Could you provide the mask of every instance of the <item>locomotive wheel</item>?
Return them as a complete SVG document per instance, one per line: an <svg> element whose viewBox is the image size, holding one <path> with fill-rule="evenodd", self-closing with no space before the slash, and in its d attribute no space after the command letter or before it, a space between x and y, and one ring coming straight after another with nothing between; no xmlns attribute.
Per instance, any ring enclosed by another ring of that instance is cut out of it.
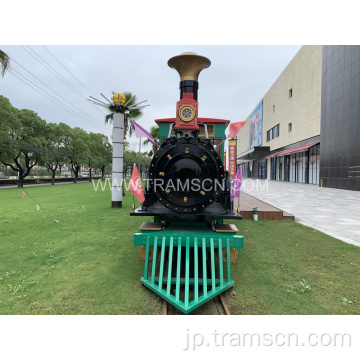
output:
<svg viewBox="0 0 360 360"><path fill-rule="evenodd" d="M230 263L233 264L237 261L239 254L238 249L234 248L230 248ZM226 264L227 262L227 252L224 248L223 250L223 263Z"/></svg>
<svg viewBox="0 0 360 360"><path fill-rule="evenodd" d="M145 261L146 253L146 246L139 246L138 249L138 255L142 261ZM153 246L150 246L149 251L149 262L151 262L153 258Z"/></svg>

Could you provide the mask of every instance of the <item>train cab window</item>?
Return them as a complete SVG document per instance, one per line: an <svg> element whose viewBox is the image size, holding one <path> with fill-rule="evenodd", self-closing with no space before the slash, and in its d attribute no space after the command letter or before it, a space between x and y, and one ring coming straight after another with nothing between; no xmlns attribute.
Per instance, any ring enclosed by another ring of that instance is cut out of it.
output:
<svg viewBox="0 0 360 360"><path fill-rule="evenodd" d="M214 124L207 124L207 128L208 134L209 137L213 137L214 135ZM205 136L205 127L200 127L199 130L199 136L201 137Z"/></svg>
<svg viewBox="0 0 360 360"><path fill-rule="evenodd" d="M220 138L212 138L211 141L211 143L214 147L219 145L222 141L222 139ZM216 152L221 156L222 152L222 148L226 145L225 144L224 142L220 145L221 146L216 148Z"/></svg>
<svg viewBox="0 0 360 360"><path fill-rule="evenodd" d="M207 129L209 138L214 136L214 132L215 128L214 124L207 124ZM199 135L200 137L204 137L205 135L205 127L199 127ZM176 131L172 130L171 136L175 136L175 132Z"/></svg>

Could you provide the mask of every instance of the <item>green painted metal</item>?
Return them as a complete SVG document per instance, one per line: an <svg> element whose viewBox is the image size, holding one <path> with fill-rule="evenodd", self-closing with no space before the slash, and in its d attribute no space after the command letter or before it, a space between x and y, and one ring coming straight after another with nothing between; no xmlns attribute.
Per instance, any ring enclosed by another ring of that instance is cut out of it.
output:
<svg viewBox="0 0 360 360"><path fill-rule="evenodd" d="M186 264L185 283L185 308L188 308L189 306L189 278L190 260L190 245L189 247L190 240L188 236L186 239Z"/></svg>
<svg viewBox="0 0 360 360"><path fill-rule="evenodd" d="M180 300L180 279L181 261L181 238L178 238L178 250L177 267L177 273L176 290L176 301L179 302Z"/></svg>
<svg viewBox="0 0 360 360"><path fill-rule="evenodd" d="M147 281L148 277L148 270L149 258L150 240L150 236L146 236L146 251L145 262L144 273L144 277Z"/></svg>
<svg viewBox="0 0 360 360"><path fill-rule="evenodd" d="M198 268L198 243L196 238L194 238L194 277L195 281L194 286L195 297L195 301L198 301L199 295L199 287Z"/></svg>
<svg viewBox="0 0 360 360"><path fill-rule="evenodd" d="M215 233L209 229L202 226L195 226L190 229L179 226L174 226L161 231L145 231L134 235L134 245L146 246L146 254L144 276L140 281L157 294L186 314L200 306L212 298L234 285L234 281L231 280L230 255L230 248L243 248L243 237L232 233ZM150 279L148 278L149 256L149 247L153 245L153 260ZM225 249L227 256L226 278L225 279L222 258L222 250ZM182 250L185 257L185 273L182 278L181 270ZM173 267L176 260L176 278L171 276ZM177 256L174 260L174 248L177 248ZM157 263L159 266L159 273L156 277ZM157 261L157 252L160 252L159 261ZM206 271L209 264L210 274ZM198 261L202 254L202 262ZM167 274L164 270L167 265ZM168 256L164 255L168 250ZM194 269L192 275L190 269Z"/></svg>
<svg viewBox="0 0 360 360"><path fill-rule="evenodd" d="M157 242L156 240L154 241L153 254L152 270L151 277L151 284L154 284L155 275L156 265L157 253Z"/></svg>
<svg viewBox="0 0 360 360"><path fill-rule="evenodd" d="M169 254L168 267L168 271L167 288L167 296L171 295L170 294L171 286L171 281L172 265L173 247L173 245L174 237L171 237L170 240Z"/></svg>
<svg viewBox="0 0 360 360"><path fill-rule="evenodd" d="M226 252L227 260L227 281L231 281L231 270L230 255L230 251L228 251ZM230 240L228 239L226 239L227 246L227 250L229 248Z"/></svg>
<svg viewBox="0 0 360 360"><path fill-rule="evenodd" d="M176 278L172 278L164 277L162 281L167 283L170 278L171 285L177 284L176 283ZM195 278L189 278L189 284L191 285L195 285ZM180 285L185 285L185 278L180 278ZM199 285L203 285L203 279L197 279ZM210 285L212 284L212 279L207 279L207 284ZM155 284L158 284L159 280L159 277L155 277ZM220 280L218 279L215 280L216 285L220 285Z"/></svg>
<svg viewBox="0 0 360 360"><path fill-rule="evenodd" d="M198 229L194 228L189 231L188 229L184 229L184 227L176 227L158 231L142 231L142 233L134 233L134 246L146 246L146 236L150 234L150 246L154 246L154 240L161 240L164 235L165 239L165 245L168 247L170 244L170 238L172 237L177 238L182 237L184 240L187 237L194 238L194 232L196 232L197 239L201 239L201 242L204 238L206 243L206 247L210 247L210 238L214 238L214 245L218 247L218 239L222 237L222 248L228 247L226 241L228 239L230 243L230 248L236 248L240 249L243 248L243 236L232 234L234 233L215 233L208 229Z"/></svg>
<svg viewBox="0 0 360 360"><path fill-rule="evenodd" d="M212 287L212 291L215 291L215 270L214 247L214 240L212 237L210 240L210 245L211 263L211 269Z"/></svg>
<svg viewBox="0 0 360 360"><path fill-rule="evenodd" d="M165 248L165 239L164 236L162 240L161 257L160 267L159 280L159 288L162 288L163 275L164 267Z"/></svg>
<svg viewBox="0 0 360 360"><path fill-rule="evenodd" d="M222 252L222 240L223 239L219 238L219 246L218 250L219 258L219 268L220 276L219 274L220 281L220 285L223 285L223 269Z"/></svg>
<svg viewBox="0 0 360 360"><path fill-rule="evenodd" d="M202 240L202 246L203 264L203 292L205 299L207 296L207 276L206 259L206 240L204 237Z"/></svg>

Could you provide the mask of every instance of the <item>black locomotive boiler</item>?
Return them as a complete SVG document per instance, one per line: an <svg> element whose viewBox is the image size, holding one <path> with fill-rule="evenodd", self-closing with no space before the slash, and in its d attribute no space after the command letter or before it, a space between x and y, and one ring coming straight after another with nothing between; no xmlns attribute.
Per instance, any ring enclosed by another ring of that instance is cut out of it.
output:
<svg viewBox="0 0 360 360"><path fill-rule="evenodd" d="M139 228L141 232L134 234L134 244L139 247L139 254L145 263L143 276L141 282L183 312L188 313L233 285L230 265L237 259L238 249L243 247L243 237L236 234L238 230L233 224L223 224L223 219L242 219L232 208L230 192L231 186L228 172L224 170L224 163L208 135L207 124L198 119L198 77L200 72L211 64L208 58L192 53L184 53L170 59L167 64L178 71L180 75L180 99L176 105L176 117L169 127L169 132L151 161L145 188L145 202L130 216L153 216L153 222L143 222ZM202 127L204 136L200 137L199 132Z"/></svg>

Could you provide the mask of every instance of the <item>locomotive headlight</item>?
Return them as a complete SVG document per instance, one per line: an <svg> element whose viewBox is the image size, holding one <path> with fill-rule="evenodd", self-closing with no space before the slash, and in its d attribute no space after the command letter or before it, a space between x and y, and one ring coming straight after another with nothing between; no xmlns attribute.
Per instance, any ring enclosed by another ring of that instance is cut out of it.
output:
<svg viewBox="0 0 360 360"><path fill-rule="evenodd" d="M195 117L195 110L193 106L189 105L184 105L180 107L179 111L179 115L180 119L184 122L191 122Z"/></svg>

